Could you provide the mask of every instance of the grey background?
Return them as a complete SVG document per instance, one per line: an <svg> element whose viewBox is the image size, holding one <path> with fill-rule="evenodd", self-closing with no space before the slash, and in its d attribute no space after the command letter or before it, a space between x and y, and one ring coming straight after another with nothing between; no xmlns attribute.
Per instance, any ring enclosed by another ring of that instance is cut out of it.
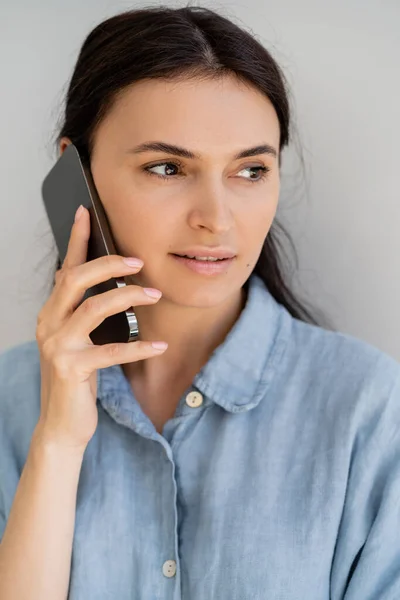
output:
<svg viewBox="0 0 400 600"><path fill-rule="evenodd" d="M339 0L334 3L312 0L280 0L275 2L247 0L243 2L191 2L216 9L252 31L281 64L292 88L292 106L299 136L284 154L280 203L278 214L293 236L298 253L300 267L293 280L293 288L304 298L309 298L329 316L339 330L368 341L400 360L400 236L399 149L400 127L400 0ZM93 0L63 2L55 0L30 3L26 1L13 4L9 3L0 7L1 98L0 195L1 240L0 349L34 338L37 314L48 294L55 249L42 203L40 189L43 178L56 159L51 141L61 110L61 103L80 46L88 32L103 19L123 10L147 4ZM301 146L306 168L306 178L302 175L298 142ZM168 2L174 6L183 6L183 2Z"/></svg>

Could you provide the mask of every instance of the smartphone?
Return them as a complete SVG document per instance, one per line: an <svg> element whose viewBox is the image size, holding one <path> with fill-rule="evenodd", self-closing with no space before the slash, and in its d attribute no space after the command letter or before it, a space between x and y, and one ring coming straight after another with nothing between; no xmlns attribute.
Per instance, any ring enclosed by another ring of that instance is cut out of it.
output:
<svg viewBox="0 0 400 600"><path fill-rule="evenodd" d="M84 164L78 151L74 144L70 144L65 150L44 179L41 188L43 201L57 247L61 265L65 258L76 211L81 204L88 209L90 216L90 237L88 241L87 261L106 255L120 254L113 239L110 225L96 189L90 169ZM116 342L131 342L139 339L139 328L136 316L133 310L127 310L108 317L89 334L93 344L100 345ZM120 277L107 280L87 289L82 299L81 303L88 297L126 285L125 277Z"/></svg>

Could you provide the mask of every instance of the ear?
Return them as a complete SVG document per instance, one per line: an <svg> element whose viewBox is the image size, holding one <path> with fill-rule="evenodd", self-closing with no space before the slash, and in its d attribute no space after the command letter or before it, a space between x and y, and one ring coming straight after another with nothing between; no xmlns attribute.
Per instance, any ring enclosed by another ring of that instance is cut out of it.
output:
<svg viewBox="0 0 400 600"><path fill-rule="evenodd" d="M62 155L67 146L71 144L73 142L67 137L63 137L60 141L60 155Z"/></svg>

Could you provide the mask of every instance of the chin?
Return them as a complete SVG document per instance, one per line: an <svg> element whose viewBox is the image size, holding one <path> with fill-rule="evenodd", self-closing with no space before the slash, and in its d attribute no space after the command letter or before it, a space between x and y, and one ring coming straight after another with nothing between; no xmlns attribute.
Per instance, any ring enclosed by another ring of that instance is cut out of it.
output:
<svg viewBox="0 0 400 600"><path fill-rule="evenodd" d="M172 277L162 288L164 297L174 303L183 306L198 308L211 308L228 301L239 294L243 284L239 281L235 281L231 278L220 276L208 279L199 276L198 281L193 278L188 278L178 281L174 278L174 283L172 283Z"/></svg>

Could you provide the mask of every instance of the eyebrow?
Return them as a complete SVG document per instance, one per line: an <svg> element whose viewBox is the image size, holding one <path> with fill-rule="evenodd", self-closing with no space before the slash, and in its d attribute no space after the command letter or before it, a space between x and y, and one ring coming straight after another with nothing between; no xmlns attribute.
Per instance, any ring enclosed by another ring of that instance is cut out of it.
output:
<svg viewBox="0 0 400 600"><path fill-rule="evenodd" d="M185 148L175 145L160 141L149 142L143 143L135 147L128 149L127 153L137 154L149 151L163 152L179 156L190 159L200 159L201 156ZM241 151L233 156L234 160L253 156L261 154L269 154L276 158L277 156L277 152L275 148L269 144L264 143L250 148L241 150Z"/></svg>

